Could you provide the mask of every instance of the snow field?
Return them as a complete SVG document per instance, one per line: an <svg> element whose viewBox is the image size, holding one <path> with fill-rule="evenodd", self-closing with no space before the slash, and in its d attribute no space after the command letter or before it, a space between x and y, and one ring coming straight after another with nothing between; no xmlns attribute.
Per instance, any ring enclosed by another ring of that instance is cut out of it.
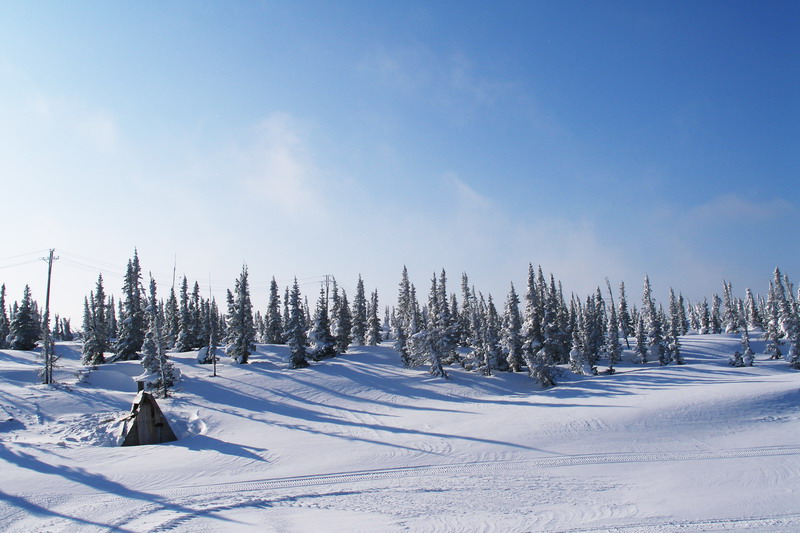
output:
<svg viewBox="0 0 800 533"><path fill-rule="evenodd" d="M0 351L0 522L7 531L338 531L797 531L800 525L796 502L800 493L800 375L783 361L767 361L761 342L752 342L758 359L755 367L731 368L726 361L740 343L736 335L690 335L681 339L687 366L621 364L616 375L584 377L565 372L555 389L541 390L526 375L501 373L489 378L450 367L451 381L432 378L422 369L402 369L397 353L388 346L351 348L351 352L302 370L286 369L287 347L261 345L249 365L218 364L219 377L211 377L211 366L195 364L195 352L171 355L184 376L173 397L158 401L181 440L166 445L119 448L116 418L128 412L141 366L134 360L85 369L78 364L80 345L65 343L57 347L61 358L54 388L35 384L38 365L35 352Z"/></svg>

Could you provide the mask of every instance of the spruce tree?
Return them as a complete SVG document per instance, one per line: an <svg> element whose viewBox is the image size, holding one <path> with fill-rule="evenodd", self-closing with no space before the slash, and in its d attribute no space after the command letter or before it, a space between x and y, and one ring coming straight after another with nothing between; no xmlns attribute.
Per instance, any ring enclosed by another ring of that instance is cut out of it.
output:
<svg viewBox="0 0 800 533"><path fill-rule="evenodd" d="M351 342L351 338L352 320L346 291L343 288L336 319L333 325L333 331L336 342L336 351L339 353L345 353L349 347Z"/></svg>
<svg viewBox="0 0 800 533"><path fill-rule="evenodd" d="M606 337L605 351L609 362L609 371L613 372L614 366L622 360L622 350L619 341L618 321L615 308L612 301L612 304L609 309L610 311L607 322L608 327Z"/></svg>
<svg viewBox="0 0 800 533"><path fill-rule="evenodd" d="M408 368L412 366L411 354L408 344L408 338L411 331L412 318L413 318L411 286L406 266L404 266L402 272L398 295L396 319L395 348L400 353L401 362L404 367Z"/></svg>
<svg viewBox="0 0 800 533"><path fill-rule="evenodd" d="M745 313L747 325L750 330L761 331L764 327L763 321L751 289L749 287L746 289L745 308Z"/></svg>
<svg viewBox="0 0 800 533"><path fill-rule="evenodd" d="M93 291L89 299L85 298L84 303L83 328L83 333L82 354L81 363L85 365L96 365L105 363L103 339L102 335L98 336L98 329L96 325L95 313L93 307L95 299ZM88 304L91 298L92 305Z"/></svg>
<svg viewBox="0 0 800 533"><path fill-rule="evenodd" d="M255 341L255 334L254 321L249 287L247 266L243 265L242 271L235 283L232 311L228 317L228 325L227 354L238 364L247 364Z"/></svg>
<svg viewBox="0 0 800 533"><path fill-rule="evenodd" d="M190 309L190 299L188 291L188 280L184 274L181 284L179 296L180 300L178 314L178 334L175 345L175 350L179 352L186 352L191 350L193 342L192 337L193 324L192 321L192 313Z"/></svg>
<svg viewBox="0 0 800 533"><path fill-rule="evenodd" d="M735 300L732 294L732 286L730 282L723 281L723 304L724 306L722 318L725 333L738 333L740 321L737 311Z"/></svg>
<svg viewBox="0 0 800 533"><path fill-rule="evenodd" d="M524 359L522 331L522 326L519 308L520 301L512 282L504 310L502 330L501 336L502 342L502 347L505 354L506 366L519 369Z"/></svg>
<svg viewBox="0 0 800 533"><path fill-rule="evenodd" d="M165 311L164 334L166 344L171 349L176 347L176 342L177 342L180 330L180 312L177 299L175 293L174 288L170 288L170 293L165 303Z"/></svg>
<svg viewBox="0 0 800 533"><path fill-rule="evenodd" d="M30 289L27 284L24 289L22 302L19 305L10 322L10 338L9 345L12 350L23 350L28 351L34 349L40 336L40 328L34 312Z"/></svg>
<svg viewBox="0 0 800 533"><path fill-rule="evenodd" d="M148 328L141 349L142 356L141 363L148 375L148 381L150 388L160 392L163 397L167 397L169 389L174 386L175 378L173 365L166 355L166 346L164 341L158 309L158 303L156 297L156 283L151 274L149 286L149 296L145 301L145 311L148 323Z"/></svg>
<svg viewBox="0 0 800 533"><path fill-rule="evenodd" d="M353 303L352 316L352 340L353 344L361 346L365 344L365 339L367 327L367 305L363 280L359 274L356 292Z"/></svg>
<svg viewBox="0 0 800 533"><path fill-rule="evenodd" d="M377 346L381 341L381 323L378 314L378 293L376 289L371 295L370 303L368 307L368 316L367 325L366 344L370 346Z"/></svg>
<svg viewBox="0 0 800 533"><path fill-rule="evenodd" d="M525 295L524 321L521 327L522 355L521 359L514 358L508 360L509 369L513 372L519 372L524 360L532 361L542 344L541 323L541 317L539 313L539 294L533 269L532 264L529 264L527 284L527 289Z"/></svg>
<svg viewBox="0 0 800 533"><path fill-rule="evenodd" d="M306 328L304 322L300 291L296 277L292 289L287 299L289 311L289 318L286 322L287 329L286 334L286 340L290 349L291 357L290 366L295 369L309 366L308 360Z"/></svg>
<svg viewBox="0 0 800 533"><path fill-rule="evenodd" d="M278 286L273 276L270 285L270 292L267 313L265 319L266 337L265 341L269 344L283 344L285 341L283 333L283 326L281 312L281 307Z"/></svg>
<svg viewBox="0 0 800 533"><path fill-rule="evenodd" d="M619 326L626 343L627 348L630 349L629 337L633 336L635 333L633 323L629 312L626 298L624 282L620 282L619 292L620 290L619 316Z"/></svg>
<svg viewBox="0 0 800 533"><path fill-rule="evenodd" d="M590 365L582 346L581 336L578 327L573 331L571 340L572 346L570 352L570 367L573 372L584 375L590 375L594 373Z"/></svg>
<svg viewBox="0 0 800 533"><path fill-rule="evenodd" d="M508 369L506 356L505 358L501 346L501 342L515 342L508 337L513 326L507 325L503 326L503 333L501 333L501 321L491 295L488 295L488 302L485 307L485 312L483 323L482 339L484 358L483 370L485 375L492 375L494 370L504 371ZM516 331L519 332L519 323ZM482 301L481 308L484 307ZM516 321L519 322L519 316ZM505 339L502 335L506 335Z"/></svg>
<svg viewBox="0 0 800 533"><path fill-rule="evenodd" d="M745 366L753 366L754 361L755 357L750 345L749 333L746 321L742 329L742 361Z"/></svg>
<svg viewBox="0 0 800 533"><path fill-rule="evenodd" d="M328 313L328 305L324 287L322 287L315 311L313 322L313 326L309 339L311 346L311 356L316 361L336 356L335 338L331 335Z"/></svg>
<svg viewBox="0 0 800 533"><path fill-rule="evenodd" d="M141 291L141 270L136 249L133 259L129 260L123 286L124 299L122 303L122 312L119 318L119 332L115 348L117 359L124 360L136 359L144 340L145 328L145 318L143 302L144 296Z"/></svg>
<svg viewBox="0 0 800 533"><path fill-rule="evenodd" d="M647 337L644 322L644 317L640 315L637 320L636 337L636 345L634 349L636 356L634 362L641 364L644 364L648 362L647 355L648 354Z"/></svg>
<svg viewBox="0 0 800 533"><path fill-rule="evenodd" d="M0 349L4 349L8 347L8 337L10 334L10 321L6 309L6 288L4 283L0 288Z"/></svg>

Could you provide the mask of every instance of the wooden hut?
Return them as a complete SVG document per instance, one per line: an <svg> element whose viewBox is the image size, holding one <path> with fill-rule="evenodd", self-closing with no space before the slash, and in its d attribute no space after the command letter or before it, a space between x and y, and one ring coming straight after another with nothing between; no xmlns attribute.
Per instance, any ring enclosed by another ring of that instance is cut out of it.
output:
<svg viewBox="0 0 800 533"><path fill-rule="evenodd" d="M146 392L141 388L134 400L131 410L131 414L124 418L127 431L121 446L128 446L158 444L178 440L151 393Z"/></svg>

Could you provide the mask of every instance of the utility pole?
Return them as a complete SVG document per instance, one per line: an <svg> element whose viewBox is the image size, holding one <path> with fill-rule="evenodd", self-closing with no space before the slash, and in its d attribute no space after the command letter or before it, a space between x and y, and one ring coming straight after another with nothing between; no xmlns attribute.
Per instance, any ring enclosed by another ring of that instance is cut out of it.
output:
<svg viewBox="0 0 800 533"><path fill-rule="evenodd" d="M52 272L52 265L54 260L59 258L54 256L54 249L50 249L48 258L41 258L48 263L48 273L46 295L45 310L43 323L44 335L44 369L43 376L44 384L49 384L53 383L53 376L54 356L50 338L49 313L49 308L50 292Z"/></svg>

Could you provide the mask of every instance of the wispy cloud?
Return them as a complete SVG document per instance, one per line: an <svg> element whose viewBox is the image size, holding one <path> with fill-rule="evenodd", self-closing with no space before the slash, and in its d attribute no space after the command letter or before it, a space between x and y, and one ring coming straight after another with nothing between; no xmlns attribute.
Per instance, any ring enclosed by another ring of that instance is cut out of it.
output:
<svg viewBox="0 0 800 533"><path fill-rule="evenodd" d="M318 178L319 174L306 138L305 130L298 119L287 113L276 113L263 120L255 129L252 142L240 154L241 175L246 188L271 207L278 209L286 215L304 216L309 210L318 212L324 208L322 193L323 184Z"/></svg>

